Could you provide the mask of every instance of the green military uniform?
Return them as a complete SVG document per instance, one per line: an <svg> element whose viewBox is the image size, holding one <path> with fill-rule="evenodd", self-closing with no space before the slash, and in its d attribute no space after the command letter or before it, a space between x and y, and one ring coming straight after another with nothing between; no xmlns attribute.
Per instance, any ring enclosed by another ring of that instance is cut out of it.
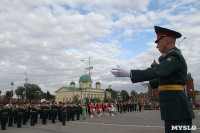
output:
<svg viewBox="0 0 200 133"><path fill-rule="evenodd" d="M184 91L184 86L186 82L187 70L187 66L185 60L182 55L180 51L175 47L168 51L168 52L160 64L157 65L153 68L149 68L145 70L131 70L131 75L132 79L131 79L133 83L150 80L150 84L152 88L158 88L159 90L159 99L161 115L161 119L166 121L187 120L192 121L190 120L194 118L195 117L191 107Z"/></svg>
<svg viewBox="0 0 200 133"><path fill-rule="evenodd" d="M55 123L56 116L57 110L57 106L56 105L52 105L51 108L51 119L52 123Z"/></svg>
<svg viewBox="0 0 200 133"><path fill-rule="evenodd" d="M66 106L62 108L61 111L61 118L62 124L64 127L66 120L67 110L68 108Z"/></svg>
<svg viewBox="0 0 200 133"><path fill-rule="evenodd" d="M13 108L11 106L9 109L9 119L8 126L11 127L12 127L13 121Z"/></svg>
<svg viewBox="0 0 200 133"><path fill-rule="evenodd" d="M68 105L66 106L67 110L67 120L68 122L71 117L71 106Z"/></svg>
<svg viewBox="0 0 200 133"><path fill-rule="evenodd" d="M24 105L23 112L23 125L26 125L28 118L28 108L25 106Z"/></svg>
<svg viewBox="0 0 200 133"><path fill-rule="evenodd" d="M133 78L131 79L133 83L138 82L149 80L153 81L150 81L150 85L154 88L160 88L162 89L164 85L178 85L177 87L185 85L186 81L187 70L187 66L185 61L181 53L177 48L173 48L167 53L162 62L153 68L149 68L145 70L131 70L131 73ZM162 91L163 90L159 91L159 98L161 113L161 119L164 120L175 120L188 119L192 119L194 118L194 114L191 108L188 100L184 91L185 90L168 90ZM152 80L152 79L156 79L157 77L157 80ZM171 86L167 86L165 87L169 87Z"/></svg>
<svg viewBox="0 0 200 133"><path fill-rule="evenodd" d="M42 124L45 125L47 121L47 114L48 116L47 112L48 110L46 106L42 106L41 108L42 120Z"/></svg>
<svg viewBox="0 0 200 133"><path fill-rule="evenodd" d="M31 123L30 121L31 125L31 126L35 126L36 122L37 112L37 110L33 105L31 109L30 107L31 119Z"/></svg>
<svg viewBox="0 0 200 133"><path fill-rule="evenodd" d="M70 113L71 111L71 117L72 121L74 121L74 117L76 109L76 107L75 106L71 106L70 110L71 108Z"/></svg>
<svg viewBox="0 0 200 133"><path fill-rule="evenodd" d="M78 104L76 115L77 113L77 120L80 120L80 115L82 111L82 107L79 105Z"/></svg>
<svg viewBox="0 0 200 133"><path fill-rule="evenodd" d="M21 126L22 120L24 113L24 111L20 106L17 110L17 128L20 128Z"/></svg>
<svg viewBox="0 0 200 133"><path fill-rule="evenodd" d="M4 108L0 111L1 125L1 130L6 130L6 124L8 121L9 109L5 108Z"/></svg>

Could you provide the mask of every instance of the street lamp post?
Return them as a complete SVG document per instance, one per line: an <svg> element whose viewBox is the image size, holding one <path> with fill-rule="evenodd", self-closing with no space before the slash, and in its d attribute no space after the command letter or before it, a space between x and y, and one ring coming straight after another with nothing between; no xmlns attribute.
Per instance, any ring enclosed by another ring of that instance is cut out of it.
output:
<svg viewBox="0 0 200 133"><path fill-rule="evenodd" d="M10 105L12 103L13 93L13 88L14 82L12 81L10 85L11 85L11 94L10 101Z"/></svg>
<svg viewBox="0 0 200 133"><path fill-rule="evenodd" d="M94 68L91 66L90 65L90 56L88 61L89 63L89 67L84 68L87 70L89 70L89 81L91 79L90 74L90 70ZM89 102L91 102L91 97L90 99L91 95L91 89L90 91L91 86L90 88L91 85L89 83ZM80 60L83 61L87 61L85 60Z"/></svg>
<svg viewBox="0 0 200 133"><path fill-rule="evenodd" d="M26 85L27 85L28 77L27 78L27 73L26 72L24 73L26 77L24 80L26 81ZM25 96L25 101L27 96L26 90L27 92L26 87L25 85L25 94L24 92ZM22 72L22 74L23 74L23 73Z"/></svg>

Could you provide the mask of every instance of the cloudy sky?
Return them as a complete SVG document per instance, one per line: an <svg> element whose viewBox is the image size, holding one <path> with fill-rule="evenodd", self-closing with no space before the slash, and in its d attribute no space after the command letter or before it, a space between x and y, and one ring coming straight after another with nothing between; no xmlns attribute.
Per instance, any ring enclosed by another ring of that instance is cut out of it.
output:
<svg viewBox="0 0 200 133"><path fill-rule="evenodd" d="M53 95L53 92L63 86L68 86L73 79L77 87L80 76L84 74L90 57L90 62L93 69L91 70L93 83L93 88L97 81L101 82L101 88L106 89L110 84L114 90L120 90L125 89L129 92L134 89L138 92L146 92L148 88L143 88L140 83L132 84L129 78L114 78L110 72L110 69L119 65L127 69L144 69L150 66L155 58L157 60L160 55L154 42L156 38L154 30L154 25L162 26L168 28L176 30L182 33L183 37L177 40L178 45L184 37L188 37L181 43L180 48L188 64L188 72L190 72L194 80L194 85L195 89L200 91L200 74L199 70L200 66L200 7L200 0L163 0L158 2L157 0L78 0L0 0L0 88L4 95L5 91L12 89L10 84L13 80L14 84L13 89L25 83L25 72L27 73L28 79L28 83L37 84L45 91L49 90Z"/></svg>

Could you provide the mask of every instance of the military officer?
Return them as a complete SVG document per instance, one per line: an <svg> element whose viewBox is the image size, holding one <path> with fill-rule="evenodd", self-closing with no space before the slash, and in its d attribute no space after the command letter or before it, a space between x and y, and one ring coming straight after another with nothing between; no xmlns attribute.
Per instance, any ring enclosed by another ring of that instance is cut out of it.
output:
<svg viewBox="0 0 200 133"><path fill-rule="evenodd" d="M9 117L8 126L11 127L12 127L13 123L13 109L12 104L9 109Z"/></svg>
<svg viewBox="0 0 200 133"><path fill-rule="evenodd" d="M57 107L54 102L53 105L51 107L51 119L52 123L55 123L56 115L57 111Z"/></svg>
<svg viewBox="0 0 200 133"><path fill-rule="evenodd" d="M0 113L1 119L1 130L6 130L6 125L8 121L9 110L6 104L4 104L4 106Z"/></svg>
<svg viewBox="0 0 200 133"><path fill-rule="evenodd" d="M161 27L155 25L155 31L157 35L157 39L155 42L159 51L163 54L165 54L165 56L161 62L153 68L149 68L145 70L133 70L129 71L118 66L118 67L111 70L111 73L116 77L130 77L133 83L144 81L149 81L152 88L159 88L159 99L161 115L161 119L165 121L165 133L171 133L171 127L175 125L184 126L190 126L191 128L192 123L192 119L195 117L191 107L184 91L184 86L186 83L187 69L187 65L184 58L179 49L175 47L175 43L176 39L182 36L179 32ZM182 132L192 132L189 130L185 131L183 129Z"/></svg>
<svg viewBox="0 0 200 133"><path fill-rule="evenodd" d="M74 120L75 113L76 109L76 106L72 104L71 109L70 107L71 111L70 109L71 114L71 118L73 122Z"/></svg>
<svg viewBox="0 0 200 133"><path fill-rule="evenodd" d="M36 122L37 112L37 110L35 106L36 105L32 105L30 109L31 117L31 126L35 126Z"/></svg>
<svg viewBox="0 0 200 133"><path fill-rule="evenodd" d="M48 116L47 111L47 107L46 103L43 103L42 107L41 105L41 110L42 120L42 124L45 125L47 121L47 114Z"/></svg>
<svg viewBox="0 0 200 133"><path fill-rule="evenodd" d="M61 115L62 125L65 126L66 124L65 125L66 120L67 110L68 109L66 105L64 104L63 103L63 108L61 110Z"/></svg>
<svg viewBox="0 0 200 133"><path fill-rule="evenodd" d="M77 109L77 120L80 120L80 115L82 112L82 108L80 104L77 104L78 108Z"/></svg>
<svg viewBox="0 0 200 133"><path fill-rule="evenodd" d="M24 113L24 112L23 108L21 104L19 104L19 106L17 110L17 128L20 128L21 126L22 120Z"/></svg>
<svg viewBox="0 0 200 133"><path fill-rule="evenodd" d="M67 109L67 120L68 122L71 117L71 105L69 104L68 103L66 107Z"/></svg>

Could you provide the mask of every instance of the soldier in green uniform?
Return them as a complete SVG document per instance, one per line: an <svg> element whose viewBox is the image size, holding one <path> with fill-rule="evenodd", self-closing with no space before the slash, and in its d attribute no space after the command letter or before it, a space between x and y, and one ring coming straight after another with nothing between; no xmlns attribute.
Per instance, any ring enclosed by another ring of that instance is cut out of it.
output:
<svg viewBox="0 0 200 133"><path fill-rule="evenodd" d="M9 117L8 126L11 127L12 127L13 123L13 109L12 105L9 109Z"/></svg>
<svg viewBox="0 0 200 133"><path fill-rule="evenodd" d="M31 125L31 126L35 126L36 122L37 113L37 109L36 109L35 105L32 105L30 109L31 117L31 123L30 121Z"/></svg>
<svg viewBox="0 0 200 133"><path fill-rule="evenodd" d="M82 108L80 104L77 104L77 113L76 111L77 116L77 120L80 120L80 115L82 111Z"/></svg>
<svg viewBox="0 0 200 133"><path fill-rule="evenodd" d="M65 126L66 124L65 125L66 120L67 110L68 109L66 105L64 104L63 103L63 108L61 110L61 117L62 125Z"/></svg>
<svg viewBox="0 0 200 133"><path fill-rule="evenodd" d="M71 105L69 104L67 104L66 108L67 106L67 120L68 122L71 117Z"/></svg>
<svg viewBox="0 0 200 133"><path fill-rule="evenodd" d="M46 103L43 103L42 107L41 105L41 111L42 119L42 123L44 126L47 122L47 115L48 117L47 111L47 107Z"/></svg>
<svg viewBox="0 0 200 133"><path fill-rule="evenodd" d="M14 124L17 124L17 105L14 105Z"/></svg>
<svg viewBox="0 0 200 133"><path fill-rule="evenodd" d="M57 106L53 103L51 106L51 119L52 123L55 123L56 116L57 110Z"/></svg>
<svg viewBox="0 0 200 133"><path fill-rule="evenodd" d="M133 70L129 71L120 67L112 69L111 72L115 77L130 77L133 84L134 83L144 81L149 81L152 88L159 88L159 99L161 115L161 119L165 121L165 132L168 133L174 132L172 130L172 126L187 126L191 127L192 123L192 119L195 117L191 107L184 91L184 86L186 83L187 69L187 65L184 58L181 53L180 50L175 47L176 38L180 38L182 35L178 32L168 29L157 26L155 26L155 31L157 35L157 39L155 42L159 51L163 54L165 54L165 56L161 62L153 68L149 68L145 70ZM191 130L181 130L180 132L191 132Z"/></svg>
<svg viewBox="0 0 200 133"><path fill-rule="evenodd" d="M26 125L28 118L28 109L26 105L24 105L23 108L23 125Z"/></svg>
<svg viewBox="0 0 200 133"><path fill-rule="evenodd" d="M3 108L0 112L1 122L1 130L6 130L6 125L8 121L9 110L7 106L6 107L6 103Z"/></svg>
<svg viewBox="0 0 200 133"><path fill-rule="evenodd" d="M24 112L22 105L20 104L19 106L21 107L18 107L17 112L17 128L20 128L21 126L23 116Z"/></svg>

